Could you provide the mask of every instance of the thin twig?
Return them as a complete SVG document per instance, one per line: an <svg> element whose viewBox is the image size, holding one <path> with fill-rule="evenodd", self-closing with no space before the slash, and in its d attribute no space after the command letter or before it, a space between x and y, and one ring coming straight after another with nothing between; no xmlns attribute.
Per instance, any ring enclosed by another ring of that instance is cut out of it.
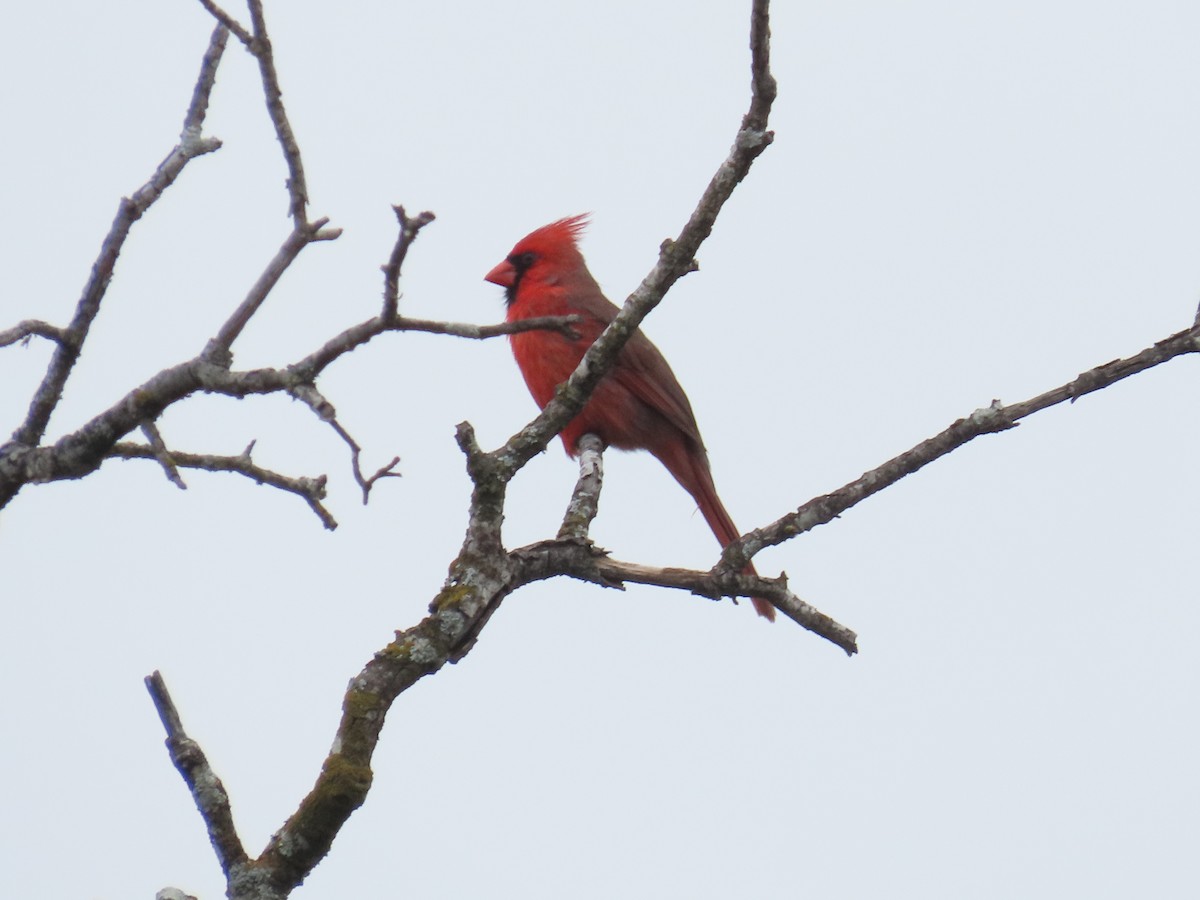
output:
<svg viewBox="0 0 1200 900"><path fill-rule="evenodd" d="M553 330L575 340L579 336L572 326L580 321L577 315L536 317L516 322L507 322L490 325L480 325L398 317L387 319L381 315L350 327L289 368L304 380L312 380L340 357L380 335L389 332L419 332L454 336L481 341L531 330Z"/></svg>
<svg viewBox="0 0 1200 900"><path fill-rule="evenodd" d="M0 347L5 347L20 342L27 344L30 338L34 336L41 337L61 345L66 341L66 334L62 329L40 320L28 319L20 322L15 326L0 332Z"/></svg>
<svg viewBox="0 0 1200 900"><path fill-rule="evenodd" d="M402 477L402 473L395 471L395 467L400 463L400 456L393 457L391 461L377 469L375 473L368 477L363 474L360 462L362 449L357 442L335 418L328 422L335 431L349 447L351 451L352 471L356 482L361 489L363 505L367 505L370 493L376 482L384 478Z"/></svg>
<svg viewBox="0 0 1200 900"><path fill-rule="evenodd" d="M581 322L581 317L575 313L570 315L532 317L516 321L481 326L468 323L457 323L401 317L396 320L395 330L406 331L415 331L456 336L470 339L483 340L530 331L540 330L555 331L572 340L579 339L579 333L573 326Z"/></svg>
<svg viewBox="0 0 1200 900"><path fill-rule="evenodd" d="M239 456L229 456L172 451L170 457L175 466L191 469L239 474L252 480L258 484L264 484L301 497L318 517L326 529L335 530L339 524L322 502L326 497L327 476L307 477L292 477L258 466L251 458L253 442ZM130 442L119 442L112 446L107 456L116 459L137 459L158 460L154 447Z"/></svg>
<svg viewBox="0 0 1200 900"><path fill-rule="evenodd" d="M321 393L313 383L302 383L289 388L289 394L307 405L323 421L330 425L351 450L352 471L356 482L362 491L363 504L367 505L372 487L382 478L401 477L401 473L394 471L401 459L397 456L380 468L371 477L364 476L361 467L361 458L362 448L337 419L336 409Z"/></svg>
<svg viewBox="0 0 1200 900"><path fill-rule="evenodd" d="M272 46L268 34L261 0L249 0L248 5L252 21L253 39L249 49L258 61L268 112L282 149L289 174L287 185L290 198L290 212L296 231L304 231L308 225L307 217L308 191L300 150L282 101L282 94L276 69ZM314 237L320 228L313 228Z"/></svg>
<svg viewBox="0 0 1200 900"><path fill-rule="evenodd" d="M147 440L155 458L163 469L167 479L181 489L187 490L187 486L179 474L177 464L171 453L168 449L157 426L152 422L146 422L142 424L141 429Z"/></svg>
<svg viewBox="0 0 1200 900"><path fill-rule="evenodd" d="M417 237L422 228L434 221L435 215L429 211L425 211L412 218L408 218L402 205L394 205L393 209L396 215L400 228L398 236L388 261L382 268L384 275L384 295L381 317L389 321L395 318L398 312L400 272L408 250Z"/></svg>
<svg viewBox="0 0 1200 900"><path fill-rule="evenodd" d="M202 6L216 18L219 23L235 35L241 43L250 48L253 42L253 37L235 18L210 0L199 0Z"/></svg>
<svg viewBox="0 0 1200 900"><path fill-rule="evenodd" d="M261 307L283 274L307 245L315 239L314 235L329 220L321 219L309 225L300 225L292 231L239 305L222 326L215 337L209 342L204 352L205 358L219 365L228 365L232 344Z"/></svg>
<svg viewBox="0 0 1200 900"><path fill-rule="evenodd" d="M201 141L202 127L206 117L220 62L227 44L228 30L224 25L218 25L211 34L209 46L202 59L201 68L185 118L181 132L181 143L192 141ZM222 145L218 139L210 139L211 149L217 149Z"/></svg>

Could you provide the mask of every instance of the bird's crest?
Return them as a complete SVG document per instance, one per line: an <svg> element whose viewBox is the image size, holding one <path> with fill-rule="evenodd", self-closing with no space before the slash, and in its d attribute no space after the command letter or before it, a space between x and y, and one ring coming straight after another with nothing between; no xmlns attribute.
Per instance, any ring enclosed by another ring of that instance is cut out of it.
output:
<svg viewBox="0 0 1200 900"><path fill-rule="evenodd" d="M590 213L584 213L563 218L542 227L530 233L521 243L539 246L551 246L558 247L564 245L576 246L581 235L588 225L590 220Z"/></svg>

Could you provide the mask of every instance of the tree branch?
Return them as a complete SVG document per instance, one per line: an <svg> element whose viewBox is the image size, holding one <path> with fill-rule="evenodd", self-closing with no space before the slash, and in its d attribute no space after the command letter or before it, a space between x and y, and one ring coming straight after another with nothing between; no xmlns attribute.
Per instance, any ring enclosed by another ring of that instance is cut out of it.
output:
<svg viewBox="0 0 1200 900"><path fill-rule="evenodd" d="M363 475L360 463L362 448L335 418L328 423L350 448L352 456L352 471L356 482L361 489L363 505L368 503L370 493L375 483L384 478L402 477L402 473L394 470L400 461L400 456L393 457L391 461L380 467L369 477Z"/></svg>
<svg viewBox="0 0 1200 900"><path fill-rule="evenodd" d="M228 795L222 783L213 771L202 749L185 732L178 712L169 694L161 674L157 670L144 680L167 734L166 745L173 763L183 778L203 819L220 865L227 878L237 869L247 864L247 857L234 824Z"/></svg>
<svg viewBox="0 0 1200 900"><path fill-rule="evenodd" d="M199 0L202 6L214 16L222 26L235 35L241 43L249 49L253 41L252 35L234 18L228 13L210 0Z"/></svg>
<svg viewBox="0 0 1200 900"><path fill-rule="evenodd" d="M839 647L849 655L857 654L857 637L856 633L793 594L788 588L786 576L772 578L749 576L715 570L706 572L670 567L656 567L612 559L606 551L573 538L535 543L512 551L509 556L518 565L516 580L524 584L553 577L566 576L611 588L623 589L626 582L680 589L711 599L759 596L768 598L785 614L806 629Z"/></svg>
<svg viewBox="0 0 1200 900"><path fill-rule="evenodd" d="M283 107L260 2L250 4L256 30L253 39L215 3L201 2L219 20L202 63L184 121L180 142L144 187L122 203L72 322L65 330L33 319L0 333L0 347L37 334L59 344L41 386L35 394L28 417L11 442L0 448L0 509L7 504L24 484L82 477L99 467L122 436L155 420L167 407L199 390L239 397L255 393L316 391L313 378L337 358L384 331L421 331L484 338L540 326L569 332L569 319L553 318L514 325L483 326L377 317L347 330L292 367L231 373L232 345L260 308L282 275L309 242L337 237L337 230L324 231L325 219L310 224L298 218L292 232L245 297L200 355L191 361L163 370L51 447L38 447L105 292L117 257L132 225L167 188L191 157L216 150L221 142L200 137L217 69L231 29L250 47L260 64L269 111L289 166L293 213L302 213L307 199L301 159ZM304 496L328 528L337 524L319 502L324 495L324 481L315 479L295 480L251 466L247 461L225 467ZM433 215L425 213L413 220L402 219L402 234L389 265L390 277L398 281L399 269L408 246ZM397 459L368 478L360 470L358 445L336 421L330 422L352 448L354 476L366 495L377 480L392 475ZM160 451L158 458L172 478L167 456Z"/></svg>
<svg viewBox="0 0 1200 900"><path fill-rule="evenodd" d="M371 477L365 477L362 472L360 462L362 449L358 443L338 421L335 408L321 393L313 383L303 383L290 388L289 393L294 397L309 406L320 419L330 425L351 450L353 475L362 492L363 505L368 503L370 492L376 482L383 478L392 477L401 477L401 473L394 471L400 460L398 456L393 458L389 463L381 467Z"/></svg>
<svg viewBox="0 0 1200 900"><path fill-rule="evenodd" d="M288 173L289 212L293 221L293 229L280 249L238 307L207 346L203 354L207 360L219 365L230 366L232 344L265 301L279 279L307 245L314 242L333 240L341 236L341 229L325 229L327 217L309 223L307 216L308 192L301 153L283 103L272 47L266 26L261 0L248 0L253 30L252 36L225 12L209 0L200 0L206 9L220 21L223 27L234 31L258 63L268 114L280 143Z"/></svg>
<svg viewBox="0 0 1200 900"><path fill-rule="evenodd" d="M831 493L813 499L764 528L753 531L725 549L721 566L734 572L763 547L774 546L829 522L858 503L982 435L996 433L1016 427L1021 419L1065 401L1073 402L1079 398L1183 355L1200 351L1200 328L1199 324L1162 340L1134 355L1097 366L1065 384L1024 401L1005 406L998 401L954 422L946 429Z"/></svg>
<svg viewBox="0 0 1200 900"><path fill-rule="evenodd" d="M287 185L290 198L289 212L293 220L295 232L309 231L307 218L308 190L300 150L284 107L272 48L267 29L261 0L248 0L254 37L249 46L249 50L258 62L268 111L282 149L289 174ZM319 235L319 224L310 227L314 240L335 238L341 232Z"/></svg>
<svg viewBox="0 0 1200 900"><path fill-rule="evenodd" d="M159 372L73 432L60 438L53 446L25 447L13 442L0 448L0 508L4 508L25 484L84 477L100 466L116 442L146 421L153 421L172 405L199 391L238 398L286 391L303 400L302 391L314 388L314 379L337 359L385 332L419 331L480 339L487 339L526 330L551 329L573 334L571 326L577 317L550 317L487 326L397 318L389 322L378 316L343 331L297 363L284 367L231 372L224 364L229 356L214 350L212 341L199 356ZM382 477L379 473L365 480L358 471L360 488ZM320 514L324 522L328 514Z"/></svg>
<svg viewBox="0 0 1200 900"><path fill-rule="evenodd" d="M0 347L5 347L20 342L27 343L30 338L34 336L42 337L63 346L67 339L66 333L62 329L40 320L29 319L20 322L15 326L0 332Z"/></svg>
<svg viewBox="0 0 1200 900"><path fill-rule="evenodd" d="M163 469L167 479L181 489L186 490L186 485L179 474L176 462L167 447L156 425L152 422L146 422L142 424L141 429L148 442L150 450Z"/></svg>
<svg viewBox="0 0 1200 900"><path fill-rule="evenodd" d="M213 33L205 53L179 142L170 152L147 182L129 198L121 198L116 217L104 241L70 323L55 339L58 345L42 381L35 394L25 421L12 435L13 443L26 447L35 447L44 435L52 413L60 401L67 381L106 293L116 261L133 226L177 178L191 159L214 151L220 147L220 141L199 137L218 66L226 44L227 31L219 26Z"/></svg>
<svg viewBox="0 0 1200 900"><path fill-rule="evenodd" d="M309 380L313 379L340 357L384 333L391 332L419 332L454 336L477 340L484 340L530 330L554 330L574 339L578 336L572 326L579 321L578 316L550 316L533 318L517 322L482 325L407 318L398 316L390 319L380 315L348 328L328 341L315 351L289 367L298 377Z"/></svg>
<svg viewBox="0 0 1200 900"><path fill-rule="evenodd" d="M232 360L231 347L233 343L260 308L281 277L308 244L319 239L317 235L328 220L320 219L310 225L305 223L296 227L288 236L280 248L251 288L244 299L222 326L215 337L210 340L203 353L205 359L218 365L228 366Z"/></svg>
<svg viewBox="0 0 1200 900"><path fill-rule="evenodd" d="M202 137L202 128L206 117L220 62L227 44L228 30L218 24L211 35L209 45L202 59L201 67L185 117L180 140L185 143L191 141L209 148L203 152L219 149L221 142L217 139L209 139L205 141Z"/></svg>
<svg viewBox="0 0 1200 900"><path fill-rule="evenodd" d="M397 315L398 311L400 271L409 248L422 229L436 219L432 212L425 211L412 218L407 217L403 206L394 205L393 210L397 217L400 229L397 239L388 261L382 268L384 275L384 295L381 317L385 320L393 320Z"/></svg>
<svg viewBox="0 0 1200 900"><path fill-rule="evenodd" d="M243 475L258 484L264 484L300 496L309 506L328 530L335 530L339 524L322 502L326 496L327 476L307 477L291 477L259 466L252 461L251 455L254 445L252 441L239 456L228 456L171 451L167 451L172 468L180 467L215 472L227 472ZM159 452L154 446L120 441L112 446L107 458L120 459L144 459L162 461ZM179 487L185 487L180 478Z"/></svg>
<svg viewBox="0 0 1200 900"><path fill-rule="evenodd" d="M579 441L580 475L556 540L533 545L513 551L511 555L522 560L524 566L542 568L542 577L565 575L620 590L628 582L683 589L715 600L722 596L767 597L782 611L801 626L841 648L849 655L857 653L857 634L788 591L786 574L776 579L741 575L720 564L709 572L649 566L612 559L607 552L595 547L588 538L588 529L597 512L602 481L602 443L596 435L586 434Z"/></svg>
<svg viewBox="0 0 1200 900"><path fill-rule="evenodd" d="M603 483L603 442L595 434L582 435L578 443L580 474L557 536L557 540L587 541L591 524L598 513L599 496Z"/></svg>

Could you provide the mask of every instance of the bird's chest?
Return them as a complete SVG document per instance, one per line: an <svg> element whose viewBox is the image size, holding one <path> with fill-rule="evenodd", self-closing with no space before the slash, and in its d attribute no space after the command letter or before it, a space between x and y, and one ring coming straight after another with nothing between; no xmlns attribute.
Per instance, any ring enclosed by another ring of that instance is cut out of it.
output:
<svg viewBox="0 0 1200 900"><path fill-rule="evenodd" d="M566 380L578 365L587 349L587 343L581 340L573 341L556 332L546 331L533 331L511 335L511 343L515 358L527 384L536 401L543 406L552 398L555 388Z"/></svg>

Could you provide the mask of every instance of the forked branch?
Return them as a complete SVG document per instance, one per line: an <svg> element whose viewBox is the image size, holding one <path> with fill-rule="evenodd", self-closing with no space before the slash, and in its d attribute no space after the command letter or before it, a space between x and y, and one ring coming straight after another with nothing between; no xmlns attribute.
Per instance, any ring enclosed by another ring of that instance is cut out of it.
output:
<svg viewBox="0 0 1200 900"><path fill-rule="evenodd" d="M332 362L386 332L418 331L485 339L536 327L571 332L572 319L555 317L526 322L485 326L401 318L397 311L399 273L406 251L420 230L434 219L430 212L409 219L398 209L401 232L386 268L389 301L382 314L345 330L299 361L281 368L232 371L234 343L271 294L280 278L310 243L332 239L340 233L321 219L311 223L298 217L306 207L307 198L302 161L282 102L261 4L252 2L253 35L214 4L201 2L218 19L189 102L179 142L144 186L120 203L115 223L104 241L71 323L65 329L32 318L0 332L0 348L39 336L56 345L44 379L34 395L26 419L0 451L0 509L27 484L85 477L112 456L130 458L144 454L142 445L117 443L137 428L149 429L167 408L199 391L240 398L253 394L288 393L305 401L350 446L352 470L365 498L376 481L395 475L396 458L367 477L360 467L361 449L317 390L315 380ZM118 257L133 225L176 179L190 159L221 147L219 141L201 136L212 90L231 29L258 60L269 112L281 142L289 172L289 194L294 223L290 234L219 330L196 357L161 371L76 429L49 445L42 444L50 419L98 312ZM337 524L323 504L325 478L289 477L254 465L247 456L227 457L164 451L151 432L146 434L155 457L175 484L183 484L173 464L237 472L258 481L302 496L327 528Z"/></svg>
<svg viewBox="0 0 1200 900"><path fill-rule="evenodd" d="M459 438L474 485L467 536L445 585L430 607L430 615L380 650L352 682L343 702L343 715L331 751L312 790L253 865L282 896L301 882L326 853L345 820L364 801L372 781L371 760L386 715L396 697L425 676L468 654L481 630L506 596L526 583L553 575L543 557L504 549L499 535L506 487L513 474L548 442L580 407L646 313L658 303L668 288L692 267L695 251L710 231L721 206L771 137L762 130L771 98L762 95L766 82L767 0L756 0L754 102L728 157L677 240L664 248L657 265L586 357L561 398L499 450L489 454L480 450L469 425L460 425ZM394 329L391 282L385 279L385 305L380 317L350 330L289 371L299 382L308 383L349 345L357 345L376 333ZM586 534L599 484L599 472L581 488L579 510L571 515L571 538L557 543L566 553L586 550ZM404 220L401 216L400 256L407 246ZM273 380L279 373L259 373Z"/></svg>

